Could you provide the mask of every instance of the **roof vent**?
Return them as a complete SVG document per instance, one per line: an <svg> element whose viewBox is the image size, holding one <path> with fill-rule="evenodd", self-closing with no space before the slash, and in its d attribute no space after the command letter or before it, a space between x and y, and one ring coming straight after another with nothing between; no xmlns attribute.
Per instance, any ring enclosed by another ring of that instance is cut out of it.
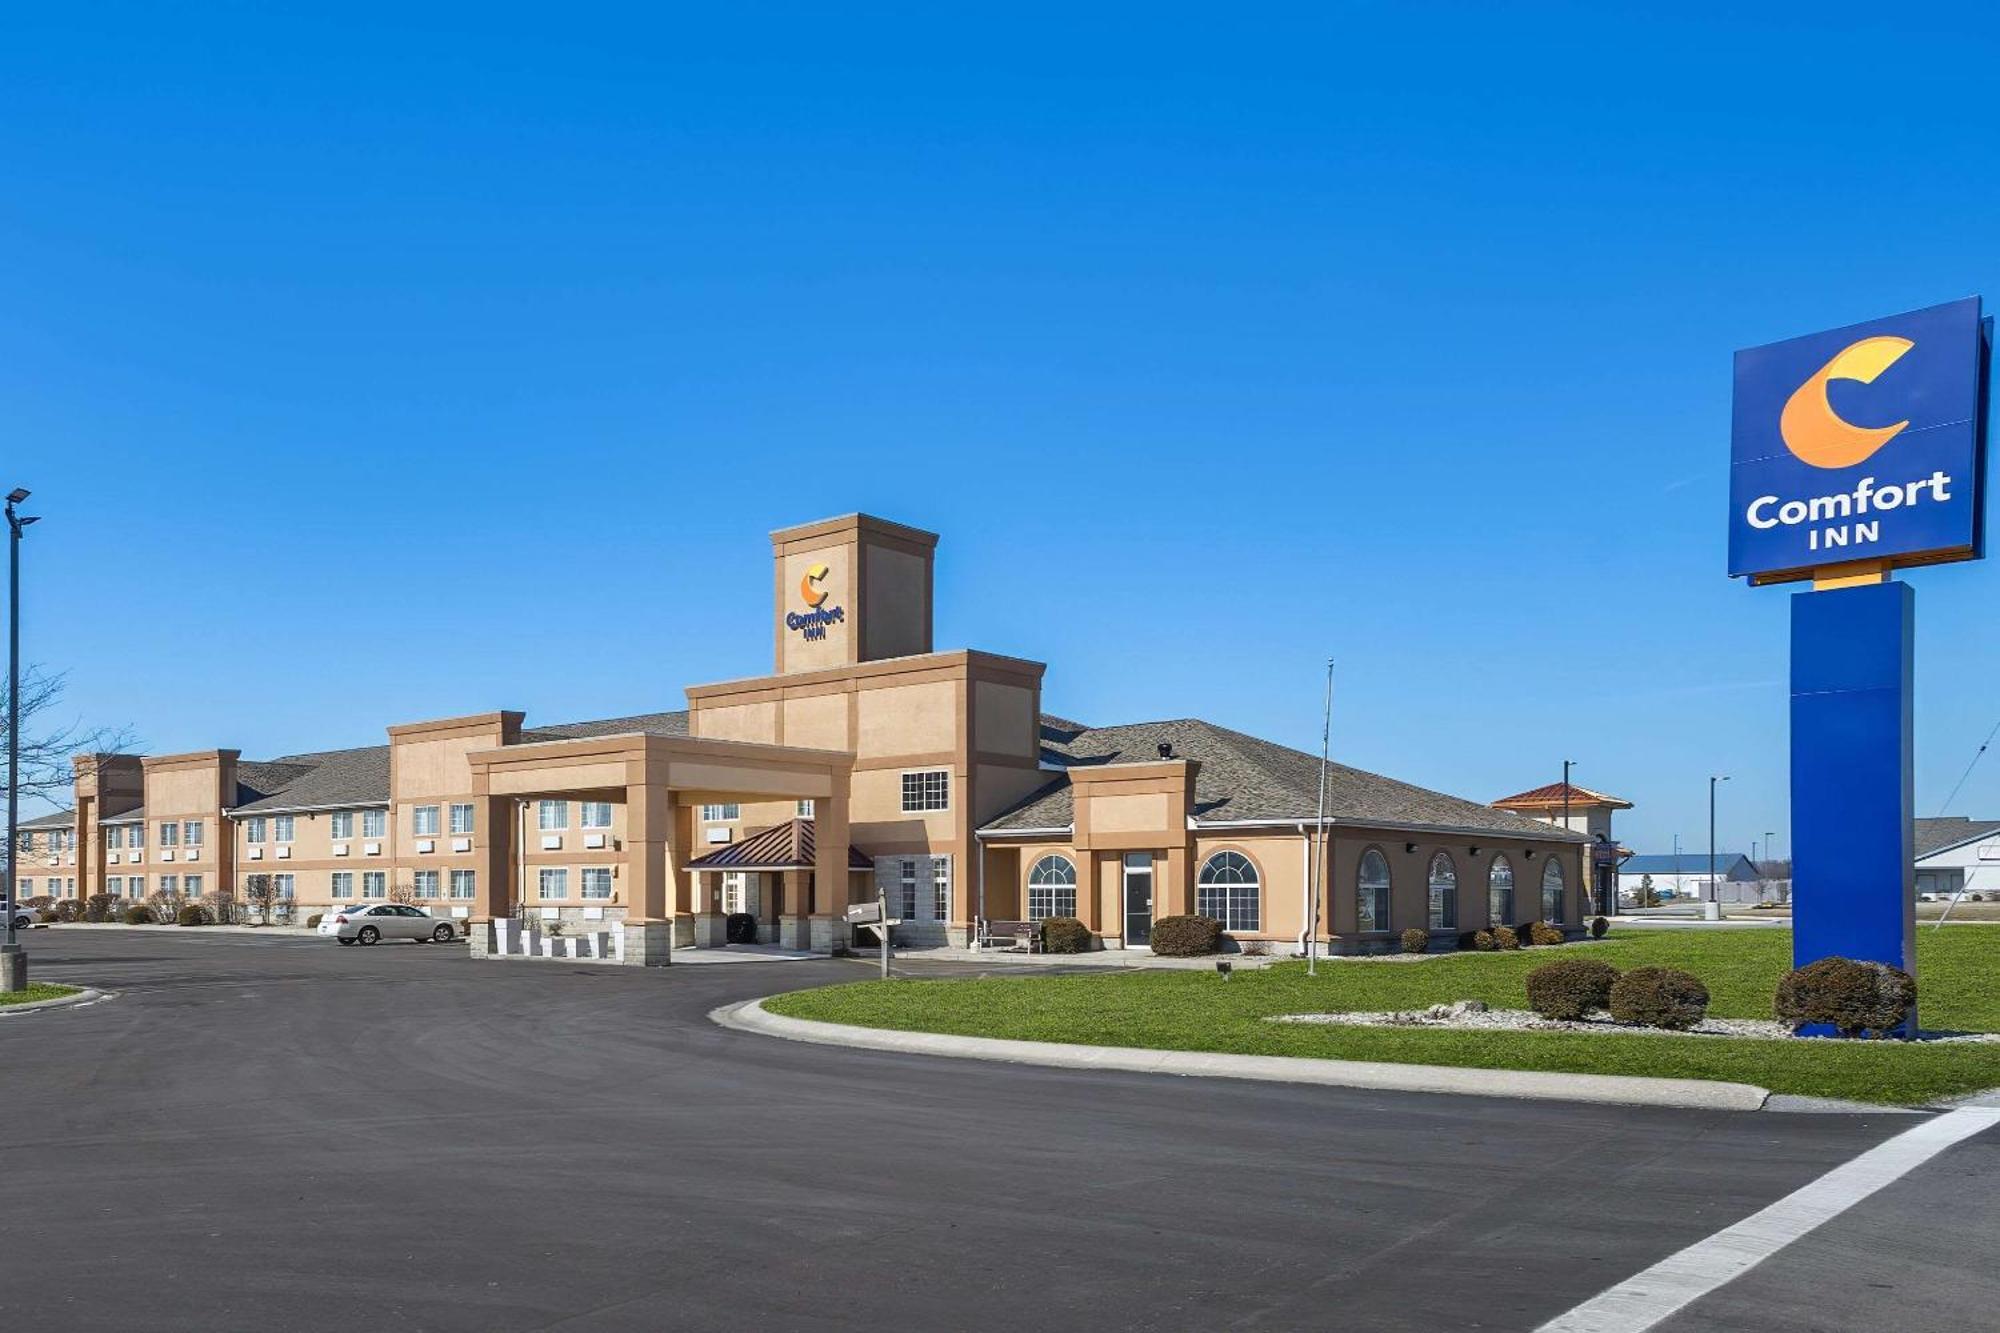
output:
<svg viewBox="0 0 2000 1333"><path fill-rule="evenodd" d="M1157 746L1158 755L1161 760L1173 759L1173 744L1169 741L1160 741Z"/></svg>

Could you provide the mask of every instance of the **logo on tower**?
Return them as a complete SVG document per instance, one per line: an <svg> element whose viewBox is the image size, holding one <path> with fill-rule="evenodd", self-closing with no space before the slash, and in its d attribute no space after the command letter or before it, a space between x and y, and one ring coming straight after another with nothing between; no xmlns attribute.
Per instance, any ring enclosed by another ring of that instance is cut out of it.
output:
<svg viewBox="0 0 2000 1333"><path fill-rule="evenodd" d="M1762 583L1810 578L1816 570L1859 562L1889 567L1976 558L1983 553L1982 503L1987 375L1992 330L1976 297L1949 304L1739 352L1736 356L1731 469L1730 574Z"/></svg>
<svg viewBox="0 0 2000 1333"><path fill-rule="evenodd" d="M830 574L830 567L823 563L814 563L805 570L798 587L800 598L808 609L803 612L794 611L787 614L785 621L787 628L799 633L805 640L825 640L829 626L844 623L844 608L837 606L826 606L831 591L824 586Z"/></svg>

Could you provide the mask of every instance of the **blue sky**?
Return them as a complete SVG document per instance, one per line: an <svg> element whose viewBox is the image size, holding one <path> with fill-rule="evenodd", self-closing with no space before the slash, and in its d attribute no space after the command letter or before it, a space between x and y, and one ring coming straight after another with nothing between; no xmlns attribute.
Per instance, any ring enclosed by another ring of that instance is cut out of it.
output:
<svg viewBox="0 0 2000 1333"><path fill-rule="evenodd" d="M329 7L309 16L250 5L12 7L0 33L0 418L8 482L35 490L26 655L70 674L70 707L93 721L131 724L152 750L231 745L252 756L379 740L384 722L514 706L545 722L679 706L682 685L768 670L769 528L857 508L940 530L938 641L1047 660L1047 708L1098 723L1190 714L1315 748L1323 659L1340 660L1334 748L1343 760L1484 800L1556 778L1566 756L1582 781L1635 800L1619 831L1641 851L1706 841L1706 775L1727 771L1720 838L1736 846L1786 826L1786 595L1724 577L1729 361L1734 348L1980 292L2000 298L1989 70L1997 22L1989 8L1766 6L1721 18L1688 6L1073 6ZM1919 570L1919 811L1933 814L2000 712L1993 569ZM1980 768L1952 812L2000 816L2000 761Z"/></svg>

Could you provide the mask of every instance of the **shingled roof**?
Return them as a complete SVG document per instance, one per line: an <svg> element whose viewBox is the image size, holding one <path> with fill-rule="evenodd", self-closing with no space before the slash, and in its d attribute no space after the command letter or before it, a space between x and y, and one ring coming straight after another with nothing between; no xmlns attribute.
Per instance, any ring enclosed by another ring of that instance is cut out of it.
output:
<svg viewBox="0 0 2000 1333"><path fill-rule="evenodd" d="M687 863L686 869L715 871L812 869L816 865L814 822L811 818L795 818L761 831L739 842L728 844ZM849 870L872 870L872 862L849 846L847 855Z"/></svg>
<svg viewBox="0 0 2000 1333"><path fill-rule="evenodd" d="M2000 831L2000 820L1975 820L1968 817L1936 817L1913 819L1915 856L1920 858L1976 839Z"/></svg>
<svg viewBox="0 0 2000 1333"><path fill-rule="evenodd" d="M1565 806L1565 795L1570 806L1604 805L1616 809L1631 809L1631 801L1581 787L1573 783L1555 782L1491 802L1496 808L1519 811L1540 810L1559 811Z"/></svg>
<svg viewBox="0 0 2000 1333"><path fill-rule="evenodd" d="M1159 761L1161 744L1171 746L1170 758L1198 761L1193 817L1200 823L1223 824L1240 821L1312 820L1316 817L1320 776L1320 757L1196 719L1177 719L1107 727L1091 727L1047 716L1042 723L1043 762L1063 768ZM1333 762L1328 766L1327 813L1330 821L1415 828L1434 827L1568 841L1586 841L1585 835L1567 832L1547 823ZM986 825L983 831L1068 830L1074 821L1070 779L1065 772Z"/></svg>
<svg viewBox="0 0 2000 1333"><path fill-rule="evenodd" d="M46 829L66 829L75 827L75 810L71 808L17 821L18 828L24 831Z"/></svg>
<svg viewBox="0 0 2000 1333"><path fill-rule="evenodd" d="M521 730L521 741L533 742L598 737L639 733L653 735L683 737L689 735L688 724L689 715L686 709L591 721L552 725Z"/></svg>

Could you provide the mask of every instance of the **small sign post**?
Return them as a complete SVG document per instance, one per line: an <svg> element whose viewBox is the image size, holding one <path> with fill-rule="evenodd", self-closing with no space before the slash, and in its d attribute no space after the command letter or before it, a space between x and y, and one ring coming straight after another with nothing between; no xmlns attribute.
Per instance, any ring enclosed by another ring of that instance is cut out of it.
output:
<svg viewBox="0 0 2000 1333"><path fill-rule="evenodd" d="M879 937L881 979L889 979L891 975L891 962L890 921L887 916L886 892L878 890L877 900L872 903L852 904L846 910L846 917L850 924L876 929Z"/></svg>

